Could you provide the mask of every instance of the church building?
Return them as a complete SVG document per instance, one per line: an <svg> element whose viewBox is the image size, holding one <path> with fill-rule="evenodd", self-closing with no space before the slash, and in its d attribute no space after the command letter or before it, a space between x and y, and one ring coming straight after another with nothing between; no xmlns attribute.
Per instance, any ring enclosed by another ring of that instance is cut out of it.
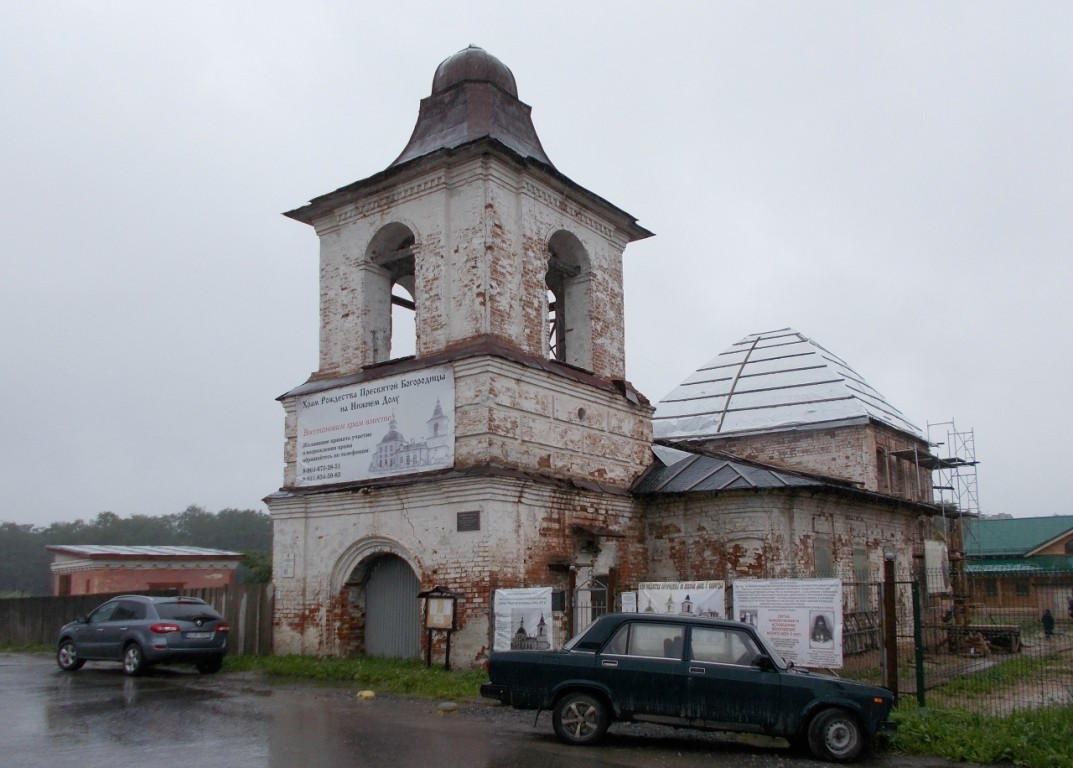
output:
<svg viewBox="0 0 1073 768"><path fill-rule="evenodd" d="M606 600L644 580L839 575L877 568L888 549L909 569L923 548L921 521L934 511L928 474L905 457L927 453L921 433L836 357L795 331L758 334L690 378L657 409L625 379L622 259L628 244L652 235L635 218L560 172L546 156L510 69L490 54L472 45L440 63L404 151L384 171L319 197L285 215L312 227L320 242L320 365L307 381L279 397L285 411L284 485L266 498L274 525L275 647L277 653L417 657L425 641L418 593L438 586L458 595L451 655L458 665L479 663L490 649L493 596L501 588L550 587L568 602L586 580L600 579ZM412 314L415 353L402 356L394 347L404 314Z"/></svg>

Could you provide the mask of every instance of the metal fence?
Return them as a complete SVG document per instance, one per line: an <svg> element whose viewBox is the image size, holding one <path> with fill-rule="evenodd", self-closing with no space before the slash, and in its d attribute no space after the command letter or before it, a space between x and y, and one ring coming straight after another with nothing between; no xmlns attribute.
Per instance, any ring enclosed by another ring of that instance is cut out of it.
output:
<svg viewBox="0 0 1073 768"><path fill-rule="evenodd" d="M944 582L932 578L895 582L897 692L902 697L909 696L928 706L957 707L981 714L1001 716L1020 709L1073 703L1073 618L1068 614L1072 573L1035 573L1026 583L1020 576L992 582L978 576L966 578L962 595L953 590L929 591L928 586ZM854 593L853 611L843 615L843 668L837 674L883 684L883 582L844 583L844 593Z"/></svg>

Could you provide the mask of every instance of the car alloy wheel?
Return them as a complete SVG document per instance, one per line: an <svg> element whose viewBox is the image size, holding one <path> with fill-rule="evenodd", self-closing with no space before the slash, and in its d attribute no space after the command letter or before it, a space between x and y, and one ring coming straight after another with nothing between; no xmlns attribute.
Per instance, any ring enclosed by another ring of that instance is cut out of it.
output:
<svg viewBox="0 0 1073 768"><path fill-rule="evenodd" d="M59 667L65 671L74 671L79 669L84 665L85 661L79 658L76 646L71 640L65 640L60 645L57 651L57 662Z"/></svg>
<svg viewBox="0 0 1073 768"><path fill-rule="evenodd" d="M568 743L579 745L586 745L595 743L604 735L610 723L610 718L607 706L600 700L587 694L577 693L568 693L562 697L556 705L553 714L553 726L560 739Z"/></svg>
<svg viewBox="0 0 1073 768"><path fill-rule="evenodd" d="M145 666L144 658L141 647L136 643L132 642L125 648L123 658L123 667L124 671L127 675L134 676L141 674Z"/></svg>

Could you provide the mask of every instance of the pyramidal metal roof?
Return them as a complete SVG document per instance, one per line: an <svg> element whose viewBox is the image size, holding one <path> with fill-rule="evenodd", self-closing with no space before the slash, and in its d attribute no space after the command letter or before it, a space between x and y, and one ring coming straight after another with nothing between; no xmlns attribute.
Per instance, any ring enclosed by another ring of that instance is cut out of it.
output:
<svg viewBox="0 0 1073 768"><path fill-rule="evenodd" d="M694 440L728 435L814 428L877 421L924 440L923 433L839 357L797 331L790 328L749 335L697 370L657 404L653 425L655 438Z"/></svg>
<svg viewBox="0 0 1073 768"><path fill-rule="evenodd" d="M828 483L816 476L786 471L729 457L704 455L655 444L653 450L655 461L634 485L632 492L639 495L654 495L742 489L781 489L791 487L823 487Z"/></svg>

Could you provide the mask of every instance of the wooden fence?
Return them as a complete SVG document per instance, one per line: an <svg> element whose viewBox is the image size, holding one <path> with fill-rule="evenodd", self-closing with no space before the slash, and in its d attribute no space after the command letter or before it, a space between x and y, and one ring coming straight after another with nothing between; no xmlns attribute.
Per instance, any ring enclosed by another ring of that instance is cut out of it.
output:
<svg viewBox="0 0 1073 768"><path fill-rule="evenodd" d="M182 594L203 599L218 609L231 626L229 649L230 655L270 655L272 650L273 605L274 587L270 584L239 584L229 587L183 590ZM56 641L59 628L80 615L86 615L114 594L72 596L14 598L0 600L0 645L22 646L51 645ZM175 594L172 592L147 592L143 594Z"/></svg>

